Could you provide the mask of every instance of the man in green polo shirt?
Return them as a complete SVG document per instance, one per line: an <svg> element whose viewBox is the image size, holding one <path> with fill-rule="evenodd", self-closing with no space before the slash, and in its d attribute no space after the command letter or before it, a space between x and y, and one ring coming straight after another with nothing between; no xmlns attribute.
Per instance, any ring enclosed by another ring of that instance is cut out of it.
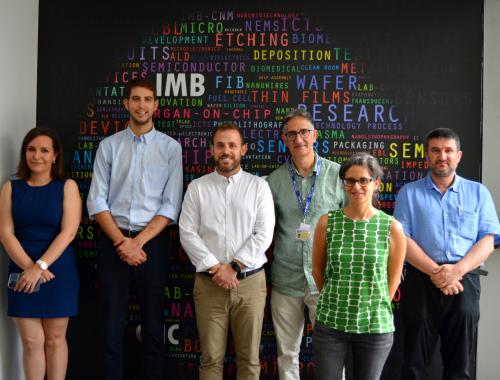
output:
<svg viewBox="0 0 500 380"><path fill-rule="evenodd" d="M329 211L341 208L344 202L344 193L338 174L340 165L319 156L314 150L317 135L310 114L304 110L298 109L287 114L284 119L282 139L290 151L291 160L281 166L269 175L268 180L274 199L276 219L275 243L273 252L271 310L277 343L279 376L281 380L288 379L299 380L299 355L305 319L304 306L307 306L310 320L314 323L318 293L311 271L312 236L319 217Z"/></svg>

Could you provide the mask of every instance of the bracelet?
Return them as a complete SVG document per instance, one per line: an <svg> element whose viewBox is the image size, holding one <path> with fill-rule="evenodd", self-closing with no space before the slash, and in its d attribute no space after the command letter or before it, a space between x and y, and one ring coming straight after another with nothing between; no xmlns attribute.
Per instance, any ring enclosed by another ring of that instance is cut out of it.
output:
<svg viewBox="0 0 500 380"><path fill-rule="evenodd" d="M118 247L125 242L126 238L124 237L122 240L117 243L112 244L114 245L114 247Z"/></svg>

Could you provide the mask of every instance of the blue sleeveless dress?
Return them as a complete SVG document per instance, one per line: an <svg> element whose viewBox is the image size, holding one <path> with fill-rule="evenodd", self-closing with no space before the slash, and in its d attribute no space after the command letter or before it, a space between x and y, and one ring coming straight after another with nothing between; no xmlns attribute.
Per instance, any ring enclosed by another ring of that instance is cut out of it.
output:
<svg viewBox="0 0 500 380"><path fill-rule="evenodd" d="M28 255L35 261L41 257L60 231L63 209L64 187L64 180L54 180L45 186L35 187L31 186L24 180L12 180L12 214L15 230L15 235ZM8 315L14 317L51 318L69 317L77 314L79 281L74 251L70 245L48 269L55 275L54 279L41 285L39 291L31 294L15 292L8 288ZM10 272L23 272L12 260L9 265Z"/></svg>

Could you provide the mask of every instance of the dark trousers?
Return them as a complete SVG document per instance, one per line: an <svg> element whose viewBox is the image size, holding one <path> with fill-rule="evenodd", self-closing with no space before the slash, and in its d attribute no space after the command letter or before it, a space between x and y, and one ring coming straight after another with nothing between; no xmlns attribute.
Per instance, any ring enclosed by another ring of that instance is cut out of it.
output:
<svg viewBox="0 0 500 380"><path fill-rule="evenodd" d="M447 296L434 286L428 275L408 265L405 280L402 285L401 312L402 321L405 327L404 348L404 361L401 379L407 380L428 378L428 371L438 337L441 337L441 352L443 364L443 379L469 379L473 378L471 363L474 357L475 347L479 317L480 281L478 275L470 274L465 275L462 281L464 289L463 293L453 296Z"/></svg>
<svg viewBox="0 0 500 380"><path fill-rule="evenodd" d="M316 363L316 379L321 380L342 380L342 374L348 351L351 350L352 356L352 378L355 380L378 380L383 369L384 365L393 343L393 333L385 333L379 334L363 333L359 334L342 332L325 326L316 321L313 334L313 346Z"/></svg>
<svg viewBox="0 0 500 380"><path fill-rule="evenodd" d="M102 234L99 246L97 262L101 296L103 336L104 342L104 378L108 380L123 379L124 359L124 326L127 316L129 285L133 284L140 308L142 348L143 356L143 379L164 379L164 369L164 287L166 282L168 265L167 238L166 233L162 233L147 243L143 248L147 255L147 262L136 267L129 266L120 259L112 242L106 235Z"/></svg>

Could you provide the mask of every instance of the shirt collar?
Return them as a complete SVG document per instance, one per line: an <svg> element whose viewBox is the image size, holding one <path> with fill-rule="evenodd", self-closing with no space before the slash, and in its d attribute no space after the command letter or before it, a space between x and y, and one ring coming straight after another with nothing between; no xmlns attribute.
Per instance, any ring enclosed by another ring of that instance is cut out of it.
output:
<svg viewBox="0 0 500 380"><path fill-rule="evenodd" d="M307 177L309 177L316 174L319 171L321 163L320 160L318 163L318 159L319 157L317 153L318 152L314 152L314 161L313 170L309 173ZM296 167L291 156L290 155L290 159L292 163L293 168L296 174L302 177L302 176Z"/></svg>
<svg viewBox="0 0 500 380"><path fill-rule="evenodd" d="M462 178L455 173L455 177L453 182L449 189L450 190L451 190L458 193L461 189L461 186Z"/></svg>
<svg viewBox="0 0 500 380"><path fill-rule="evenodd" d="M154 127L148 132L144 134L139 137L134 134L132 130L129 125L126 130L129 137L133 140L138 139L142 142L149 143L153 140L157 132L155 128Z"/></svg>
<svg viewBox="0 0 500 380"><path fill-rule="evenodd" d="M320 171L321 160L320 160L319 156L315 151L315 160L313 169L313 173L316 173Z"/></svg>
<svg viewBox="0 0 500 380"><path fill-rule="evenodd" d="M240 166L240 170L237 173L230 177L227 177L222 175L217 172L217 170L214 170L214 172L217 177L225 182L230 182L239 183L237 182L241 179L243 171Z"/></svg>
<svg viewBox="0 0 500 380"><path fill-rule="evenodd" d="M451 186L447 189L457 193L460 192L461 186L460 186L462 179L462 178L455 173L455 177L453 182ZM436 191L441 192L432 180L430 173L425 177L425 188L431 190L431 189L435 189Z"/></svg>

